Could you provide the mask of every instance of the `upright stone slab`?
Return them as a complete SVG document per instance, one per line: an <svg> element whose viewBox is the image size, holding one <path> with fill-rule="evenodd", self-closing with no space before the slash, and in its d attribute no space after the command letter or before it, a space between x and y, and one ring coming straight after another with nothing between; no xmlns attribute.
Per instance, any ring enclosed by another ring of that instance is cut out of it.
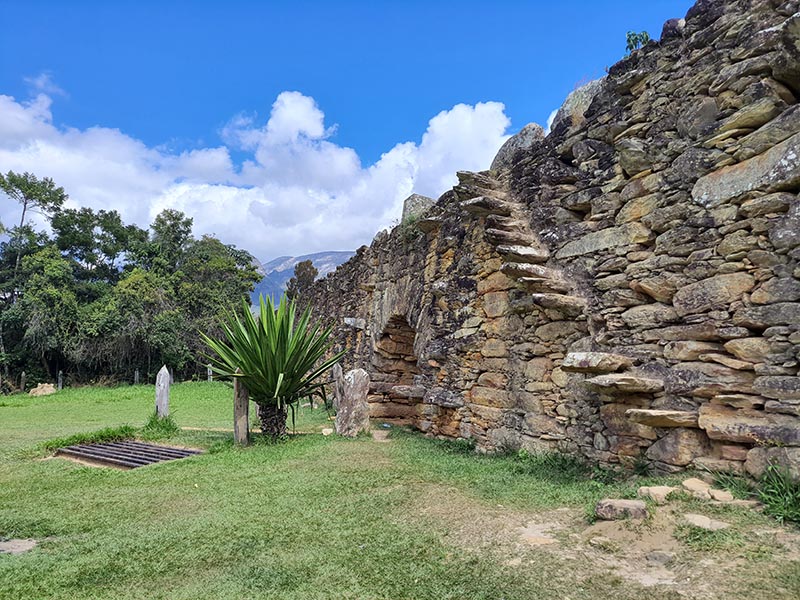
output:
<svg viewBox="0 0 800 600"><path fill-rule="evenodd" d="M63 371L59 370L58 375L57 384L57 388L60 392L63 388Z"/></svg>
<svg viewBox="0 0 800 600"><path fill-rule="evenodd" d="M336 363L331 369L333 380L333 409L337 413L342 400L344 392L344 374L340 363Z"/></svg>
<svg viewBox="0 0 800 600"><path fill-rule="evenodd" d="M134 373L134 385L138 385L140 380L140 376L139 369L136 369Z"/></svg>
<svg viewBox="0 0 800 600"><path fill-rule="evenodd" d="M249 394L247 389L241 379L237 377L234 380L234 440L236 444L245 446L249 444Z"/></svg>
<svg viewBox="0 0 800 600"><path fill-rule="evenodd" d="M168 416L169 412L169 396L170 374L165 364L159 371L156 378L156 412L158 417L161 418Z"/></svg>
<svg viewBox="0 0 800 600"><path fill-rule="evenodd" d="M21 375L20 376L20 391L24 392L25 390L27 377L25 371L22 371Z"/></svg>
<svg viewBox="0 0 800 600"><path fill-rule="evenodd" d="M212 369L210 364L208 364L207 367L207 380L208 382L212 382L213 378L213 374Z"/></svg>
<svg viewBox="0 0 800 600"><path fill-rule="evenodd" d="M362 369L354 369L345 374L343 380L343 389L336 416L335 424L336 432L340 435L348 437L355 437L358 433L369 429L369 406L367 401L370 379L368 373Z"/></svg>

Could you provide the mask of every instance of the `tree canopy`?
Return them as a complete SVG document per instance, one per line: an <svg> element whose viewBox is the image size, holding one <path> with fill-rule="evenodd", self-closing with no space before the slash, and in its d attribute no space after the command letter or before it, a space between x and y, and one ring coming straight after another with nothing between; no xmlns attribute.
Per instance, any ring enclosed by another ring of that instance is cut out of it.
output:
<svg viewBox="0 0 800 600"><path fill-rule="evenodd" d="M0 369L5 379L16 379L24 369L30 383L54 379L60 369L72 380L132 380L134 370L139 369L142 381L153 380L162 363L169 365L179 377L187 378L205 373L199 331L218 335L221 317L248 297L259 277L250 254L210 236L193 237L191 217L170 208L157 215L148 230L124 222L116 211L64 207L68 195L50 179L10 172L0 176L0 191L21 204L19 224L6 228L0 246ZM31 212L39 213L49 223L49 232L39 230L29 221Z"/></svg>

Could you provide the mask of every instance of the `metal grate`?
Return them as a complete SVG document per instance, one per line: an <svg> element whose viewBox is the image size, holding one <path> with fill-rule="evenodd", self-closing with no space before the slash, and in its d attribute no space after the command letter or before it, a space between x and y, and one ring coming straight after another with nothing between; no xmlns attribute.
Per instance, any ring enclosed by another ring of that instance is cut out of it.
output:
<svg viewBox="0 0 800 600"><path fill-rule="evenodd" d="M121 441L116 442L75 445L59 449L57 454L102 464L126 468L135 468L160 462L184 458L203 453L198 450L194 450L162 446L134 441Z"/></svg>

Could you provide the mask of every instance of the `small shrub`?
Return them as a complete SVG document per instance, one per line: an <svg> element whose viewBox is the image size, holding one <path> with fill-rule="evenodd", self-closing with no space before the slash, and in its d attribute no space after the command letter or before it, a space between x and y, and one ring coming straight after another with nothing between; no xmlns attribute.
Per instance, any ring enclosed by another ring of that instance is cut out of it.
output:
<svg viewBox="0 0 800 600"><path fill-rule="evenodd" d="M651 463L644 454L639 454L633 462L632 466L632 470L634 475L642 477L648 477L651 475L652 469Z"/></svg>
<svg viewBox="0 0 800 600"><path fill-rule="evenodd" d="M767 468L758 483L757 490L757 497L764 505L764 513L773 516L781 523L788 522L800 524L800 481L793 480L789 472L772 463Z"/></svg>
<svg viewBox="0 0 800 600"><path fill-rule="evenodd" d="M180 428L175 421L171 414L160 418L155 410L150 416L140 432L143 439L153 440L167 438L172 436L180 432Z"/></svg>
<svg viewBox="0 0 800 600"><path fill-rule="evenodd" d="M626 52L629 54L648 43L651 39L647 31L638 32L628 31L626 34Z"/></svg>

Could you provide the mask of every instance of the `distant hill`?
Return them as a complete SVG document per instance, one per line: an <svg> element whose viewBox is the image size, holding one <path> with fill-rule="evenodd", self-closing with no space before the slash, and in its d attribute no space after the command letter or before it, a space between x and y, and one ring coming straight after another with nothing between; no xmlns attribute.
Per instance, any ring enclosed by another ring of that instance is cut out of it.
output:
<svg viewBox="0 0 800 600"><path fill-rule="evenodd" d="M259 295L272 296L274 300L278 300L286 288L288 281L294 274L294 268L297 263L310 259L319 272L318 279L332 272L339 266L354 256L355 252L351 251L333 251L317 253L295 257L282 256L260 264L264 273L263 279L256 285L251 297L253 303L257 305Z"/></svg>

